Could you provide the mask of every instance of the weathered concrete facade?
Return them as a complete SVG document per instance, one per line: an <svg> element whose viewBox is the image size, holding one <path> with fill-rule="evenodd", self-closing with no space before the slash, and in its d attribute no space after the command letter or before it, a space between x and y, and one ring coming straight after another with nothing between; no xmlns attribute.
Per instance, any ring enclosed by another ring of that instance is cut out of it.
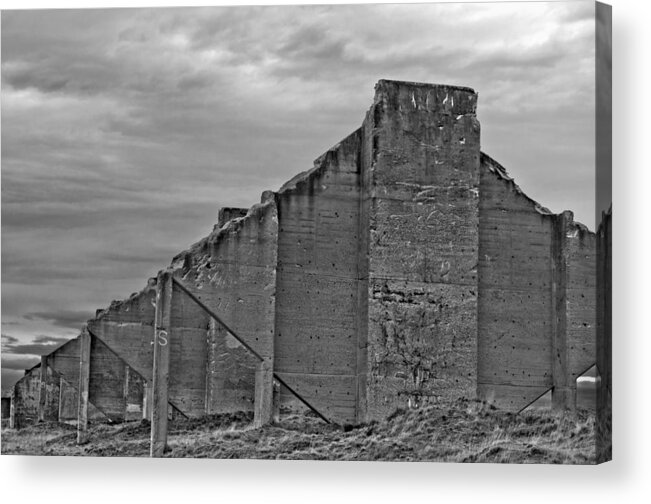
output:
<svg viewBox="0 0 651 504"><path fill-rule="evenodd" d="M175 275L203 302L220 315L229 327L235 328L240 337L263 356L272 370L274 355L274 327L278 224L276 205L272 193L264 193L262 202L245 213L238 209L227 212L235 217L225 222L208 236L174 259ZM197 345L204 349L205 356L196 362L197 382L201 385L203 394L193 410L180 408L189 415L253 409L256 361L242 345L187 297L179 292L180 301L194 310L192 316L197 322ZM175 376L178 372L172 369L170 375ZM178 394L184 395L181 387ZM221 219L225 212L220 212Z"/></svg>
<svg viewBox="0 0 651 504"><path fill-rule="evenodd" d="M482 155L480 194L479 299L478 392L481 397L508 409L520 410L552 388L554 400L561 407L573 408L575 403L576 379L596 362L596 290L595 235L573 220L571 211L556 215L526 196L507 174L503 167L486 155Z"/></svg>
<svg viewBox="0 0 651 504"><path fill-rule="evenodd" d="M372 106L361 127L315 161L314 168L293 178L276 193L264 192L261 203L249 209L222 208L213 233L176 256L169 271L173 277L163 343L169 346L169 404L187 416L254 408L271 398L274 378L284 384L279 398L288 405L306 403L330 420L348 424L386 416L396 408L477 395L510 410L520 410L552 387L557 407L573 408L577 377L596 361L596 244L594 234L573 221L571 212L554 215L523 194L499 164L480 152L480 127L476 116L477 94L469 88L388 81L379 81ZM154 333L157 299L154 278L143 291L98 313L87 325L91 336L89 400L110 417L144 402L153 377L154 344L163 344ZM269 418L269 407L258 418Z"/></svg>
<svg viewBox="0 0 651 504"><path fill-rule="evenodd" d="M25 374L14 386L12 392L10 410L10 426L13 428L21 428L32 423L36 423L39 419L39 394L41 385L40 364L37 367L27 370Z"/></svg>
<svg viewBox="0 0 651 504"><path fill-rule="evenodd" d="M368 207L368 276L368 326L367 417L374 418L385 416L398 406L454 397L474 395L476 386L477 334L477 279L480 130L476 115L477 94L468 88L380 82L376 90L375 103L364 124L367 135L365 177L369 192L363 200Z"/></svg>
<svg viewBox="0 0 651 504"><path fill-rule="evenodd" d="M277 195L279 221L278 238L278 259L275 324L275 369L282 379L326 416L353 423L357 417L357 367L359 311L358 237L360 212L359 195L360 182L359 159L361 136L359 129L315 162L314 169L293 179L283 186Z"/></svg>
<svg viewBox="0 0 651 504"><path fill-rule="evenodd" d="M79 380L80 362L79 337L69 341L48 355L42 357L40 364L26 371L25 376L15 384L12 397L13 423L17 428L39 421L77 421L79 401ZM102 420L116 422L127 420L137 420L143 418L143 396L144 382L125 362L109 350L99 341L95 339L91 342L89 394L88 416L89 420Z"/></svg>

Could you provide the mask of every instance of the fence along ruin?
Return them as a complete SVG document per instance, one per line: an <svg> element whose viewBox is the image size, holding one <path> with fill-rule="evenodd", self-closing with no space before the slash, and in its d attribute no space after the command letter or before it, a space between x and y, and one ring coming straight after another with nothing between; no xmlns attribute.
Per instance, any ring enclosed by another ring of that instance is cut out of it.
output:
<svg viewBox="0 0 651 504"><path fill-rule="evenodd" d="M328 421L351 424L384 417L398 406L415 406L444 399L479 396L501 407L518 412L551 388L555 408L575 408L576 378L596 362L596 237L584 226L574 222L571 211L555 215L525 195L497 162L480 151L480 126L476 116L477 94L470 88L381 80L362 126L316 160L313 168L294 177L276 192L264 191L260 203L247 210L224 208L212 233L175 257L170 268L129 299L113 303L88 322L84 335L49 355L46 363L69 383L79 383L80 412L91 405L108 417L125 420L129 409L148 418L153 408L152 454L159 456L164 448L165 424L170 411L189 416L253 409L258 426L271 420L272 403L307 405ZM68 353L73 361L83 355L80 375L60 363ZM29 374L16 385L16 398L32 379ZM90 351L79 353L82 340ZM274 397L274 380L282 385ZM29 401L15 401L18 410Z"/></svg>

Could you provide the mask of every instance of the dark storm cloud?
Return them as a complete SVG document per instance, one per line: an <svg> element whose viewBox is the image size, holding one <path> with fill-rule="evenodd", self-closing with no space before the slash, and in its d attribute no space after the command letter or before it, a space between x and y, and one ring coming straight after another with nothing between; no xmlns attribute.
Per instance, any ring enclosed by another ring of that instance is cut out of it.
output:
<svg viewBox="0 0 651 504"><path fill-rule="evenodd" d="M7 334L2 334L2 356L1 354L2 387L3 391L7 390L24 375L25 370L29 369L40 363L40 356L49 354L68 340L68 338L62 338L46 336L42 335L35 338L29 343L20 343L19 339Z"/></svg>
<svg viewBox="0 0 651 504"><path fill-rule="evenodd" d="M2 334L3 367L5 361L5 357L20 355L47 355L67 341L69 338L64 338L45 336L41 335L33 339L31 343L20 343L18 338L8 335ZM20 369L15 367L12 369Z"/></svg>
<svg viewBox="0 0 651 504"><path fill-rule="evenodd" d="M49 321L53 326L67 328L76 328L81 329L87 320L91 318L94 313L85 311L58 311L54 312L33 312L25 314L24 317L27 320L33 320L37 319ZM46 341L47 337L39 337L34 340L35 343L51 342L52 338Z"/></svg>
<svg viewBox="0 0 651 504"><path fill-rule="evenodd" d="M52 344L53 343L58 345L69 340L67 338L63 338L41 335L39 336L38 336L34 339L34 343Z"/></svg>
<svg viewBox="0 0 651 504"><path fill-rule="evenodd" d="M18 90L26 89L31 87L40 91L47 93L61 90L67 85L68 80L51 74L47 68L38 67L20 66L8 66L4 69L3 76L3 84L8 85Z"/></svg>
<svg viewBox="0 0 651 504"><path fill-rule="evenodd" d="M11 394L11 388L24 374L24 370L16 370L6 369L2 366L1 373L1 384L3 393Z"/></svg>
<svg viewBox="0 0 651 504"><path fill-rule="evenodd" d="M2 361L1 366L3 371L8 370L19 371L23 371L31 368L36 365L40 363L40 357L17 357L2 355Z"/></svg>
<svg viewBox="0 0 651 504"><path fill-rule="evenodd" d="M12 345L17 344L19 340L16 338L12 336L6 334L2 334L1 336L2 346L2 350L5 351L5 345Z"/></svg>
<svg viewBox="0 0 651 504"><path fill-rule="evenodd" d="M212 230L220 206L250 207L264 189L276 189L360 124L372 98L373 85L381 78L469 85L480 92L478 115L482 126L482 148L505 165L523 189L552 210L573 209L580 216L592 211L593 190L582 190L583 177L593 166L590 150L594 132L584 125L593 117L593 3L572 3L371 5L217 8L123 9L2 12L2 271L3 321L16 323L11 332L27 344L31 335L46 332L74 336L79 313L98 309L139 289L176 254Z"/></svg>

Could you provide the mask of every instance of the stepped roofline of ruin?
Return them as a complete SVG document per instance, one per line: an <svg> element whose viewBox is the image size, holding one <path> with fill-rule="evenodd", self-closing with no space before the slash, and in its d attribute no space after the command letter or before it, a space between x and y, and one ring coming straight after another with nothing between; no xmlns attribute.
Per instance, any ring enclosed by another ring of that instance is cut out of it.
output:
<svg viewBox="0 0 651 504"><path fill-rule="evenodd" d="M460 86L443 84L433 84L403 81L397 81L383 79L376 83L373 107L382 102L390 110L398 111L412 108L419 111L425 111L436 114L475 115L478 98L478 93L472 88Z"/></svg>
<svg viewBox="0 0 651 504"><path fill-rule="evenodd" d="M210 244L217 244L228 235L232 233L237 233L248 220L255 219L259 219L266 211L268 207L275 204L275 194L271 191L264 191L261 196L261 202L250 207L245 215L241 217L236 217L226 222L220 227L215 226L210 234L191 245L189 248L179 253L173 258L169 269L172 271L191 269L187 264L187 259L195 255L199 255L206 250Z"/></svg>
<svg viewBox="0 0 651 504"><path fill-rule="evenodd" d="M154 290L155 290L155 278L151 278L147 280L147 284L144 288L137 292L132 293L127 299L117 300L112 300L107 308L103 308L97 309L94 317L88 320L87 324L92 321L99 321L112 310L114 310L126 304L143 295L145 295Z"/></svg>
<svg viewBox="0 0 651 504"><path fill-rule="evenodd" d="M34 370L41 367L41 362L38 362L38 363L34 365L31 367L27 368L24 370L25 376L30 373ZM46 354L49 355L51 354Z"/></svg>
<svg viewBox="0 0 651 504"><path fill-rule="evenodd" d="M299 190L301 186L308 184L321 175L327 168L329 158L346 142L351 140L362 131L360 127L352 133L333 146L315 160L313 168L297 174L284 184L277 192L269 191L262 192L262 202L252 206L245 216L232 219L228 221L221 227L216 226L211 233L193 244L183 251L175 255L171 262L170 269L175 270L183 269L186 264L186 258L198 253L210 243L219 243L227 234L237 232L247 220L253 217L258 217L277 195L289 193ZM552 217L560 214L554 213L529 196L519 187L501 164L482 151L480 165L485 167L503 181L511 186L514 191L529 201L535 211L544 216ZM151 279L145 288L138 292L132 294L128 299L120 300L113 300L107 308L97 310L96 315L92 320L99 320L111 310L114 310L140 296L145 295L153 288ZM388 81L382 80L378 82L386 82L429 87L447 87L454 88L454 86L443 86L395 81ZM573 227L583 232L596 234L585 225L576 221L572 221ZM473 91L469 88L456 87L465 91Z"/></svg>
<svg viewBox="0 0 651 504"><path fill-rule="evenodd" d="M49 356L61 350L70 344L78 338L78 336L70 339L61 344L47 354L43 354L43 356ZM27 368L25 370L25 374L29 373L35 369L40 368L41 364L41 362L39 362L32 366L33 367Z"/></svg>
<svg viewBox="0 0 651 504"><path fill-rule="evenodd" d="M512 177L511 178L503 166L484 152L480 152L480 166L486 166L488 170L498 176L502 180L511 186L514 191L529 201L537 212L542 215L552 216L557 215L529 196L517 185Z"/></svg>
<svg viewBox="0 0 651 504"><path fill-rule="evenodd" d="M265 191L262 196L261 202L252 206L245 216L234 218L226 222L221 226L215 225L212 231L206 236L174 256L168 269L172 271L189 270L194 266L190 264L189 259L196 255L200 255L211 244L217 244L228 234L238 232L248 219L260 216L266 209L278 196L298 191L303 187L312 183L322 175L327 168L330 161L347 142L357 142L361 134L362 126L333 146L315 160L312 168L299 173L283 184L277 192ZM438 84L387 79L381 79L375 84L376 99L389 89L416 88L436 91L440 93L453 93L458 92L473 95L471 108L473 113L476 102L477 92L470 87L444 84ZM559 215L552 212L522 191L502 165L482 151L480 164L511 186L513 190L528 200L533 210L544 216L551 216ZM155 283L150 279L147 285L139 292L133 293L128 299L112 301L107 308L97 310L94 320L99 320L110 311L117 309L139 297L148 293L154 288ZM593 234L584 224L573 222L574 227Z"/></svg>
<svg viewBox="0 0 651 504"><path fill-rule="evenodd" d="M566 210L557 214L551 211L529 196L516 184L514 179L509 175L506 169L502 165L487 154L482 151L480 154L480 166L484 166L507 184L511 185L512 189L531 203L535 211L544 216L557 216L563 213L568 212L572 214L572 226L582 232L586 232L594 235L595 233L588 228L585 224L573 220L573 212Z"/></svg>
<svg viewBox="0 0 651 504"><path fill-rule="evenodd" d="M361 133L362 128L360 127L330 148L323 154L314 160L312 169L307 170L299 173L283 184L276 194L279 195L295 191L303 185L308 183L317 178L325 172L328 166L328 162L342 146L347 142L357 140Z"/></svg>
<svg viewBox="0 0 651 504"><path fill-rule="evenodd" d="M271 191L263 191L261 198L261 203L256 204L249 208L245 216L232 219L228 221L221 227L215 226L209 234L174 256L169 267L159 270L159 273L166 271L174 272L183 269L187 258L199 253L211 243L217 243L223 239L227 234L236 233L248 219L257 218L262 214L269 205L273 204L273 199L274 193ZM96 310L95 317L88 321L99 321L111 311L119 309L122 306L134 300L155 290L156 278L153 277L148 280L147 284L144 288L137 292L132 293L127 299L117 300L113 300L108 307Z"/></svg>

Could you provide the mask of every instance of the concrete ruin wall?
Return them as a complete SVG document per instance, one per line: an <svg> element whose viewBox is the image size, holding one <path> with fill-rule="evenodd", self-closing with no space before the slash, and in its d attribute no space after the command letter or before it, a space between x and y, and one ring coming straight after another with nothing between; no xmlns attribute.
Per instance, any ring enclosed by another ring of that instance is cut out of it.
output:
<svg viewBox="0 0 651 504"><path fill-rule="evenodd" d="M39 420L39 410L41 379L40 364L36 367L28 370L25 376L14 385L11 398L11 424L13 428L22 428L36 424ZM76 422L78 411L78 399L77 386L64 379L53 368L48 367L48 377L46 383L46 398L43 421ZM108 421L106 416L90 402L89 407L89 419L96 421Z"/></svg>
<svg viewBox="0 0 651 504"><path fill-rule="evenodd" d="M174 285L173 290L173 300L171 312L171 327L168 331L168 338L170 347L169 390L170 402L183 413L189 416L201 416L205 411L206 380L205 371L205 364L207 357L206 334L208 326L208 317L201 309Z"/></svg>
<svg viewBox="0 0 651 504"><path fill-rule="evenodd" d="M91 336L91 348L89 390L89 402L92 407L89 411L89 418L97 418L98 414L112 421L117 422L142 418L144 380L107 346L95 337ZM59 397L59 415L65 419L76 418L76 404L80 365L79 338L70 341L48 355L48 364L57 374L64 385Z"/></svg>
<svg viewBox="0 0 651 504"><path fill-rule="evenodd" d="M65 380L62 377L60 381L59 406L59 416L58 421L67 423L72 422L76 423L78 414L78 403L79 399L77 389L78 388ZM89 410L92 408L89 404Z"/></svg>
<svg viewBox="0 0 651 504"><path fill-rule="evenodd" d="M569 366L570 380L576 386L575 380L596 364L597 354L596 342L597 312L597 293L596 256L597 250L595 233L591 232L584 226L574 222L567 234L567 281L566 292L567 306L566 310L567 322L567 343L569 347Z"/></svg>
<svg viewBox="0 0 651 504"><path fill-rule="evenodd" d="M97 338L91 336L90 370L89 385L89 402L106 415L112 421L117 422L142 418L143 391L144 387L143 380L121 359L101 341Z"/></svg>
<svg viewBox="0 0 651 504"><path fill-rule="evenodd" d="M41 371L41 396L39 397L39 401L42 405L42 420L47 421L58 421L60 386L60 378L47 363L45 369L45 373L42 373L42 363L38 370ZM47 361L47 357L42 357L42 360Z"/></svg>
<svg viewBox="0 0 651 504"><path fill-rule="evenodd" d="M59 379L58 412L58 421L72 421L77 419L78 407L78 389L80 362L79 347L79 339L75 338L67 342L52 352L47 357L47 365L55 372ZM91 402L89 405L89 418L96 420L106 420L110 419Z"/></svg>
<svg viewBox="0 0 651 504"><path fill-rule="evenodd" d="M264 203L247 210L229 208L221 210L218 224L209 236L174 258L172 265L175 274L195 295L219 314L243 339L271 362L273 358L274 311L277 220L274 198L269 192ZM207 413L252 409L255 358L220 326L211 321L207 313L178 288L173 286L171 347L169 403L185 416L198 416ZM99 310L96 318L88 322L88 329L94 339L91 354L91 400L114 419L119 411L129 417L137 414L138 401L152 377L155 300L154 284L150 281L147 287L124 301L114 301L107 310ZM119 355L129 365L122 374L107 368L111 354ZM108 374L103 383L98 379L103 372Z"/></svg>
<svg viewBox="0 0 651 504"><path fill-rule="evenodd" d="M551 294L552 276L550 262L553 220L553 214L526 196L508 176L504 168L486 155L482 155L480 186L479 253L479 292L478 395L506 409L519 410L552 387L552 309Z"/></svg>
<svg viewBox="0 0 651 504"><path fill-rule="evenodd" d="M479 151L479 124L475 115L477 96L471 89L445 86L430 86L382 81L377 85L374 105L366 120L369 194L365 202L369 207L368 367L367 416L371 418L383 417L397 407L473 395L476 387L477 289Z"/></svg>
<svg viewBox="0 0 651 504"><path fill-rule="evenodd" d="M246 342L272 365L274 353L274 331L278 222L275 201L271 193L264 193L262 203L253 207L245 213L240 209L220 210L220 226L210 235L176 257L173 262L175 276ZM220 325L210 320L207 314L184 294L175 292L175 298L186 305L185 319L171 322L174 328L178 323L187 324L192 318L202 337L197 339L203 346L204 354L188 360L187 366L193 366L197 373L196 380L204 383L202 402L203 411L211 413L253 409L253 393L257 360ZM170 369L171 380L180 371Z"/></svg>
<svg viewBox="0 0 651 504"><path fill-rule="evenodd" d="M211 234L172 259L172 274L264 358L267 367L328 418L344 424L384 417L394 409L478 394L504 408L518 411L553 386L570 398L576 377L595 361L595 236L572 220L570 211L556 216L523 194L499 164L480 152L480 130L476 115L477 94L468 88L381 81L363 125L315 161L314 168L293 178L276 193L264 192L261 203L249 209L223 208ZM169 402L186 416L253 409L257 359L177 286L173 284L170 338ZM144 290L99 312L87 325L91 336L91 399L110 416L123 417L145 397L144 388L152 379L156 281L151 280ZM289 404L296 402L284 387L280 399ZM55 368L65 368L63 355L54 358Z"/></svg>
<svg viewBox="0 0 651 504"><path fill-rule="evenodd" d="M154 316L155 310L155 289L149 283L146 288L124 301L114 301L108 309L98 311L98 317L88 322L88 329L92 336L93 343L104 356L96 362L98 366L107 366L106 358L112 353L121 357L135 373L131 373L131 384L141 380L140 389L152 381ZM173 296L179 301L173 304L172 317L176 337L170 339L170 343L172 350L170 390L170 404L176 409L186 415L195 415L204 413L205 379L203 368L195 363L206 361L205 336L208 323L206 317L176 288ZM106 398L105 407L114 412L121 411L125 408L123 391L125 387L126 379L123 365L123 373L115 371L110 374L111 387L116 387L119 392L112 392L112 398ZM94 345L91 349L91 384L95 383L92 358L95 350ZM134 388L132 401L141 393ZM93 395L93 384L89 392Z"/></svg>
<svg viewBox="0 0 651 504"><path fill-rule="evenodd" d="M520 410L553 387L557 395L563 388L569 394L568 403L575 401L576 379L596 362L595 331L596 312L595 235L579 224L574 223L570 211L557 216L526 196L497 162L482 153L481 167L479 235L479 288L478 395L506 409Z"/></svg>
<svg viewBox="0 0 651 504"><path fill-rule="evenodd" d="M40 380L40 365L25 372L27 373L14 385L11 398L12 402L11 407L11 426L15 428L22 428L28 425L35 424L38 420L38 415Z"/></svg>
<svg viewBox="0 0 651 504"><path fill-rule="evenodd" d="M59 421L67 422L72 420L76 421L78 412L78 387L80 362L79 349L79 340L76 338L69 341L48 355L48 365L60 376L59 389L59 395L58 399L59 403L58 411Z"/></svg>
<svg viewBox="0 0 651 504"><path fill-rule="evenodd" d="M26 375L15 385L13 398L18 428L39 422L39 409L42 409L42 421L76 421L78 410L78 388L80 361L79 350L79 340L76 338L69 341L46 356L42 357L42 362L46 363L45 381L41 372L42 363L26 371ZM118 357L96 338L91 345L91 371L89 397L89 416L90 420L111 421L137 420L142 418L143 392L143 380ZM40 392L44 386L44 393Z"/></svg>
<svg viewBox="0 0 651 504"><path fill-rule="evenodd" d="M67 342L48 355L48 365L52 367L56 372L68 382L72 384L77 384L79 377L79 339L75 338Z"/></svg>
<svg viewBox="0 0 651 504"><path fill-rule="evenodd" d="M59 376L48 366L42 367L41 363L25 372L25 374L14 386L11 399L11 425L15 428L21 428L42 421L57 421L59 406ZM42 362L46 360L46 357L42 357Z"/></svg>
<svg viewBox="0 0 651 504"><path fill-rule="evenodd" d="M357 356L359 327L358 288L358 256L360 175L359 164L361 138L359 129L315 161L314 169L296 177L283 186L277 195L279 220L275 333L275 372L325 416L343 422L355 422L357 418Z"/></svg>
<svg viewBox="0 0 651 504"><path fill-rule="evenodd" d="M59 404L61 392L60 390L61 378L48 364L45 368L46 372L43 377L41 364L38 365L26 371L24 376L14 385L11 398L11 413L13 417L10 422L14 428L22 428L36 423L40 420L45 421L58 421L60 408ZM75 406L75 419L76 417L76 404ZM42 409L42 414L38 413Z"/></svg>
<svg viewBox="0 0 651 504"><path fill-rule="evenodd" d="M155 300L155 289L150 285L138 293L134 293L128 300L120 301L115 301L106 309L97 311L96 318L88 321L87 326L90 333L121 358L147 381L152 380L153 350L152 345L153 335Z"/></svg>

